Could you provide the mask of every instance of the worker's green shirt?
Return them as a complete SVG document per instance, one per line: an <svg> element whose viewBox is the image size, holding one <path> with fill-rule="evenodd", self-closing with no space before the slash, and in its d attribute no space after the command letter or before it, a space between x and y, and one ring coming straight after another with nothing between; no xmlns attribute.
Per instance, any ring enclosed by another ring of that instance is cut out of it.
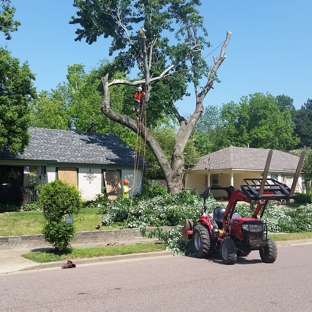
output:
<svg viewBox="0 0 312 312"><path fill-rule="evenodd" d="M129 198L130 197L129 194L129 187L125 185L124 185L122 189L122 197L125 198Z"/></svg>

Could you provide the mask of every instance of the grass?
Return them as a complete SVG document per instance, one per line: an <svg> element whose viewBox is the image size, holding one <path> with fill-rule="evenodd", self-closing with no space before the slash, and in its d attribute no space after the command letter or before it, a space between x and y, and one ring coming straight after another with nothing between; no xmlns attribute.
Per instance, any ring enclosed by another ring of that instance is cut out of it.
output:
<svg viewBox="0 0 312 312"><path fill-rule="evenodd" d="M42 212L35 211L25 212L21 211L21 212L4 213L0 213L0 236L17 236L28 235L41 234L43 226L44 218ZM87 231L95 230L96 225L100 223L102 215L98 214L99 208L83 208L78 215L74 216L74 223L76 232ZM104 226L99 230L106 230L117 229L122 228L118 224L112 227Z"/></svg>
<svg viewBox="0 0 312 312"><path fill-rule="evenodd" d="M127 245L111 246L105 246L82 248L71 248L66 251L60 255L56 254L52 248L44 251L34 251L21 256L35 262L42 263L59 261L66 260L69 258L72 260L82 258L91 258L103 256L112 256L129 254L154 252L161 251L165 250L165 244L146 243L144 244Z"/></svg>
<svg viewBox="0 0 312 312"><path fill-rule="evenodd" d="M111 256L131 254L140 253L144 253L161 251L165 250L166 246L165 244L146 243L144 244L127 245L109 246L102 246L82 248L71 248L67 250L61 255L55 253L55 251L53 248L45 250L31 251L33 252L21 255L25 258L33 261L38 263L42 263L59 261L66 260L69 258L72 260L82 258L91 258L105 256ZM301 233L291 233L269 234L268 236L276 241L294 240L312 238L312 232L305 232Z"/></svg>
<svg viewBox="0 0 312 312"><path fill-rule="evenodd" d="M300 232L298 233L272 233L268 234L268 237L273 239L277 241L295 240L304 239L311 239L312 237L312 232Z"/></svg>

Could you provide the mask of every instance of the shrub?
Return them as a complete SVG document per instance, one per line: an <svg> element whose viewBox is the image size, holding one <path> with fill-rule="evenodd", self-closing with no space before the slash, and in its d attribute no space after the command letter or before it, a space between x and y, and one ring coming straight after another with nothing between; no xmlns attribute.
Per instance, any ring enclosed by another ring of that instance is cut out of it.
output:
<svg viewBox="0 0 312 312"><path fill-rule="evenodd" d="M142 191L141 195L146 198L152 198L158 196L164 196L168 194L166 188L157 183L153 184L148 184L147 181Z"/></svg>
<svg viewBox="0 0 312 312"><path fill-rule="evenodd" d="M0 204L0 213L7 212L15 212L19 210L19 207L15 205L11 204Z"/></svg>
<svg viewBox="0 0 312 312"><path fill-rule="evenodd" d="M296 203L304 204L307 203L311 204L312 202L312 193L296 193L295 200Z"/></svg>
<svg viewBox="0 0 312 312"><path fill-rule="evenodd" d="M22 204L20 209L23 211L35 211L42 210L41 207L40 203L38 200L37 202Z"/></svg>
<svg viewBox="0 0 312 312"><path fill-rule="evenodd" d="M59 180L56 180L42 186L39 197L45 220L43 231L46 241L52 244L57 251L62 251L69 247L69 244L75 233L73 224L67 224L65 221L65 214L78 214L82 204L80 195L77 189L73 186L71 186Z"/></svg>

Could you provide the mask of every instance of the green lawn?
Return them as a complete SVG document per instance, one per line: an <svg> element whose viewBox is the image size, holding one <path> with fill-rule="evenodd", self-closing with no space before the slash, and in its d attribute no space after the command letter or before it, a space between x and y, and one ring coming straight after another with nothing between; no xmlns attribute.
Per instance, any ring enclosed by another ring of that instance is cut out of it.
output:
<svg viewBox="0 0 312 312"><path fill-rule="evenodd" d="M28 235L41 234L43 226L44 218L42 212L33 211L27 212L20 211L22 212L0 213L0 236L15 236ZM78 215L74 216L74 222L75 228L77 232L95 230L96 225L100 223L102 215L98 214L99 209L95 208L86 208L82 209ZM101 230L117 229L122 227L117 225L113 227L101 227Z"/></svg>
<svg viewBox="0 0 312 312"><path fill-rule="evenodd" d="M41 263L58 261L70 259L72 260L82 258L91 258L103 256L112 256L129 254L140 253L144 253L162 251L166 248L165 244L148 243L144 244L127 245L111 246L103 246L84 248L72 248L65 252L64 254L60 255L54 253L54 249L50 249L45 251L37 251L31 252L21 256L23 257L36 262Z"/></svg>

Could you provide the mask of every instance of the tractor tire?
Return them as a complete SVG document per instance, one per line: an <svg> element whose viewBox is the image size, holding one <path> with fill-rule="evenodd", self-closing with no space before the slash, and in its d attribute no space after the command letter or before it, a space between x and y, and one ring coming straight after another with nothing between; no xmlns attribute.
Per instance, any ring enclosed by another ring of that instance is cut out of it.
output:
<svg viewBox="0 0 312 312"><path fill-rule="evenodd" d="M237 250L237 256L240 257L247 257L250 253L250 251L247 251Z"/></svg>
<svg viewBox="0 0 312 312"><path fill-rule="evenodd" d="M195 256L195 257L200 258L208 258L212 253L211 242L211 238L208 229L204 226L200 224L197 224L194 229L193 231L192 240L192 245Z"/></svg>
<svg viewBox="0 0 312 312"><path fill-rule="evenodd" d="M261 248L259 251L261 259L264 263L274 263L277 257L277 246L274 240L270 239L267 239L267 244L266 246Z"/></svg>
<svg viewBox="0 0 312 312"><path fill-rule="evenodd" d="M223 263L226 264L235 264L235 263L237 259L236 246L234 242L230 237L226 237L226 238L222 240L220 247L220 255Z"/></svg>
<svg viewBox="0 0 312 312"><path fill-rule="evenodd" d="M184 227L189 231L194 229L196 225L197 224L195 219L186 219L184 223Z"/></svg>

